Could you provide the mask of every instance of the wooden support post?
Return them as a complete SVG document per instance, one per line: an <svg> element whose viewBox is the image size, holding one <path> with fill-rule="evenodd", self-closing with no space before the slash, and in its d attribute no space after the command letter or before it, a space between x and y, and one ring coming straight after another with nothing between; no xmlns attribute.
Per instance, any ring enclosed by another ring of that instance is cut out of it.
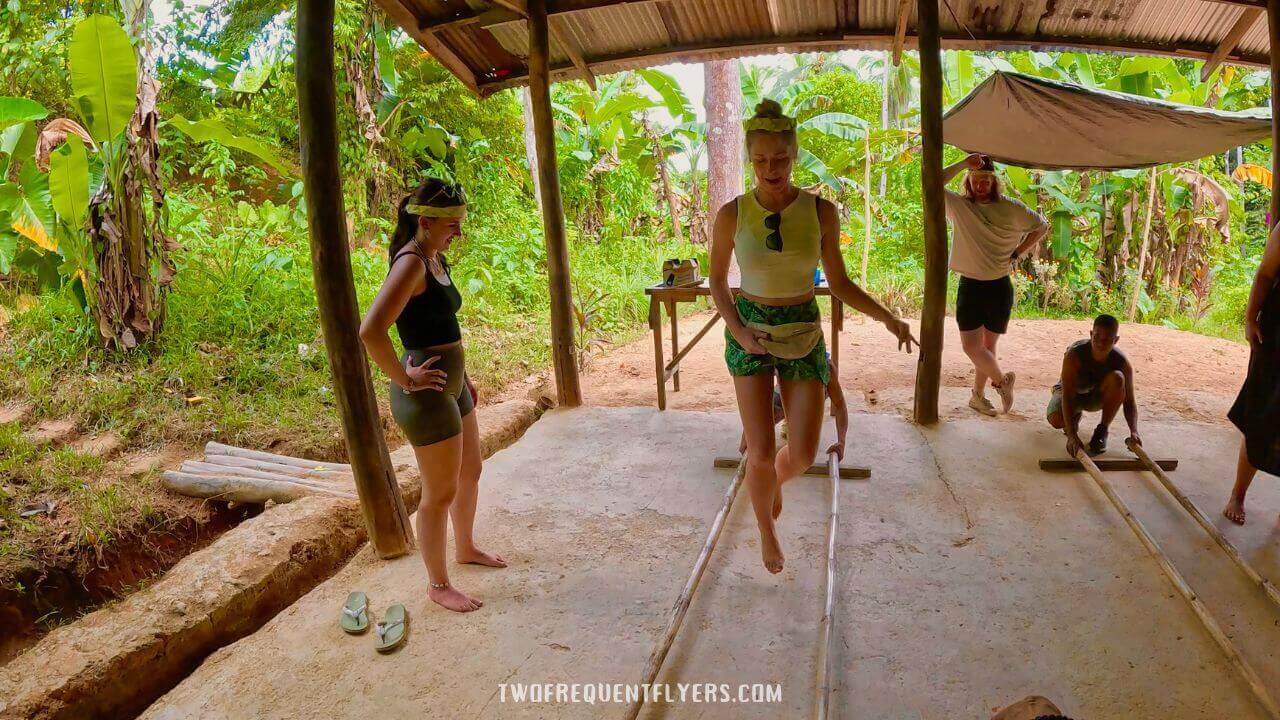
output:
<svg viewBox="0 0 1280 720"><path fill-rule="evenodd" d="M668 314L671 325L671 351L673 358L679 357L678 334L678 308L675 300L668 300L666 304ZM680 388L680 378L679 365L675 364L672 369L671 376L673 383L673 392L679 392Z"/></svg>
<svg viewBox="0 0 1280 720"><path fill-rule="evenodd" d="M361 320L352 275L340 175L334 64L334 0L299 0L296 17L296 77L300 124L301 157L314 277L321 326L334 384L334 390L360 503L371 543L380 557L389 558L405 554L413 547L413 536L384 437L364 349L356 331Z"/></svg>
<svg viewBox="0 0 1280 720"><path fill-rule="evenodd" d="M895 30L892 43L892 61L894 66L900 65L902 51L905 40L906 31L910 13L909 0L899 0L896 16Z"/></svg>
<svg viewBox="0 0 1280 720"><path fill-rule="evenodd" d="M839 485L838 462L837 455L833 452L828 454L827 469L830 485L830 496L827 541L825 580L825 598L823 615L821 620L819 640L818 677L815 687L815 703L814 720L827 720L830 714L831 675L830 670L830 652L834 621L836 550L839 504Z"/></svg>
<svg viewBox="0 0 1280 720"><path fill-rule="evenodd" d="M1262 681L1249 663L1240 654L1201 600L1184 579L1147 530L1113 489L1103 474L1083 450L1077 450L1076 457L1159 565L1179 593L1189 605L1201 623L1222 650L1230 664L1243 678L1249 686L1255 698L1273 720L1280 720L1280 708L1271 697Z"/></svg>
<svg viewBox="0 0 1280 720"><path fill-rule="evenodd" d="M649 312L649 324L653 336L655 359L655 370L657 381L657 404L660 411L666 409L666 378L663 352L661 306L659 299L655 296L651 296Z"/></svg>
<svg viewBox="0 0 1280 720"><path fill-rule="evenodd" d="M914 418L918 424L933 424L939 420L938 407L940 387L946 301L948 251L945 220L942 172L942 75L938 15L938 0L918 0L918 32L921 73L920 83L921 91L923 237L925 253L925 280L924 299L920 327L920 345L914 396Z"/></svg>
<svg viewBox="0 0 1280 720"><path fill-rule="evenodd" d="M1272 121L1272 178L1280 178L1280 118L1275 111L1280 105L1280 0L1267 0L1267 18L1269 35ZM1269 211L1270 220L1267 229L1269 235L1271 230L1280 220L1280 180L1273 180L1272 184Z"/></svg>
<svg viewBox="0 0 1280 720"><path fill-rule="evenodd" d="M652 652L644 670L643 686L652 686L673 643L691 603L692 597L700 581L723 528L745 475L747 461L745 455L739 461L738 468L725 493L721 508L713 521L703 548L695 562L689 578L673 606L664 634ZM642 710L646 696L642 693L628 709L626 716L627 720L634 720Z"/></svg>
<svg viewBox="0 0 1280 720"><path fill-rule="evenodd" d="M1217 543L1253 583L1259 586L1267 597L1276 607L1280 609L1280 594L1275 585L1258 573L1204 513L1184 494L1179 489L1158 465L1150 457L1142 446L1133 444L1130 440L1126 439L1127 446L1178 502Z"/></svg>
<svg viewBox="0 0 1280 720"><path fill-rule="evenodd" d="M561 406L573 407L581 405L582 399L575 356L571 283L563 209L555 147L554 125L551 112L549 26L546 0L528 0L529 54L529 87L538 160L538 168L550 290L552 347L558 400Z"/></svg>

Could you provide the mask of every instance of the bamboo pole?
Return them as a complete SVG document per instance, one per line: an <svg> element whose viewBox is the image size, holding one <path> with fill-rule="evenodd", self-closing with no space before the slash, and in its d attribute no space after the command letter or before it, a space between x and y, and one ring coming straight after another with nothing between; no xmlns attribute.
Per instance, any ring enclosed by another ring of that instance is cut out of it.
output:
<svg viewBox="0 0 1280 720"><path fill-rule="evenodd" d="M1263 577L1249 564L1235 547L1212 522L1186 495L1181 492L1168 476L1150 457L1142 446L1132 443L1130 439L1126 439L1126 444L1129 448L1180 504L1218 544L1253 583L1259 586L1267 597L1276 607L1280 609L1280 592L1271 581Z"/></svg>
<svg viewBox="0 0 1280 720"><path fill-rule="evenodd" d="M1152 168L1150 174L1147 209L1139 255L1137 270L1137 277L1134 290L1128 310L1127 321L1133 321L1136 315L1136 307L1143 288L1143 274L1148 252L1152 219L1154 212L1154 199L1158 172L1157 168Z"/></svg>
<svg viewBox="0 0 1280 720"><path fill-rule="evenodd" d="M162 474L163 485L175 492L192 497L232 500L239 502L262 504L269 500L284 503L313 495L322 495L354 500L358 498L354 494L334 491L323 491L295 483L248 477L219 476L179 471L167 471Z"/></svg>
<svg viewBox="0 0 1280 720"><path fill-rule="evenodd" d="M1280 720L1280 708L1272 698L1255 671L1240 654L1197 595L1190 587L1141 522L1134 515L1086 453L1082 449L1076 451L1076 456L1100 488L1160 566L1170 581L1190 606L1202 624L1226 656L1229 663L1246 681L1258 702L1273 720Z"/></svg>
<svg viewBox="0 0 1280 720"><path fill-rule="evenodd" d="M549 286L553 361L559 405L573 408L582 404L582 399L575 354L571 281L564 216L555 147L555 132L551 110L550 87L550 51L547 0L529 0L527 4L529 47L528 63L530 92L539 179Z"/></svg>
<svg viewBox="0 0 1280 720"><path fill-rule="evenodd" d="M836 545L839 507L839 482L838 461L836 453L832 452L828 454L827 467L831 490L828 522L824 609L820 629L819 639L818 680L815 687L815 705L814 716L816 720L827 720L830 713L831 676L830 669L830 650L833 633L835 590Z"/></svg>
<svg viewBox="0 0 1280 720"><path fill-rule="evenodd" d="M1269 52L1270 64L1270 104L1272 108L1280 108L1280 0L1267 0L1266 4L1269 46L1273 51ZM1271 230L1280 220L1280 149L1280 118L1273 111L1272 116L1272 161L1271 166L1273 178L1269 207L1269 224L1267 230L1269 235Z"/></svg>
<svg viewBox="0 0 1280 720"><path fill-rule="evenodd" d="M277 474L243 467L220 465L195 461L186 461L181 464L180 471L218 477L241 477L261 479L266 481L290 483L314 489L318 492L332 493L337 492L348 492L330 483L313 479L302 478L295 476Z"/></svg>
<svg viewBox="0 0 1280 720"><path fill-rule="evenodd" d="M413 546L413 535L383 434L365 352L357 333L360 317L352 272L340 172L338 124L334 78L334 0L299 0L296 11L296 77L301 157L314 281L325 347L334 382L334 391L368 536L379 558L393 558L407 553Z"/></svg>
<svg viewBox="0 0 1280 720"><path fill-rule="evenodd" d="M864 223L865 233L861 264L861 272L860 276L861 286L866 290L869 253L872 239L871 218L871 189L870 184L871 178L870 131L865 134L864 143Z"/></svg>
<svg viewBox="0 0 1280 720"><path fill-rule="evenodd" d="M921 70L920 84L922 159L923 237L925 264L924 300L920 324L920 343L914 393L914 420L920 424L937 423L946 307L948 249L945 222L942 171L942 76L938 10L937 0L918 0L917 11L918 44Z"/></svg>
<svg viewBox="0 0 1280 720"><path fill-rule="evenodd" d="M354 481L350 471L323 470L325 469L308 470L294 466L227 455L206 455L203 462L210 464L231 467L240 467L264 471L287 476L307 479L336 484L349 484Z"/></svg>
<svg viewBox="0 0 1280 720"><path fill-rule="evenodd" d="M652 686L672 645L688 610L692 599L720 535L745 475L747 460L744 454L733 477L725 492L721 508L714 519L703 547L695 562L689 578L671 609L668 622L662 637L651 654L644 670L643 688ZM640 697L627 709L626 720L635 720L642 709L645 701L645 693L641 692Z"/></svg>
<svg viewBox="0 0 1280 720"><path fill-rule="evenodd" d="M206 444L204 449L206 456L222 455L252 459L293 466L304 469L323 469L350 473L353 466L346 464L310 460L232 446L211 441Z"/></svg>

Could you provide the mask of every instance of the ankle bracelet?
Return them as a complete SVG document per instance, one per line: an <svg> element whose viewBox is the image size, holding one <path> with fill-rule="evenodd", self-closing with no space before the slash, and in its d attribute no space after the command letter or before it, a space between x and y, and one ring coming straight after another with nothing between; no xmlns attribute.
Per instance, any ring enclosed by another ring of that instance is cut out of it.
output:
<svg viewBox="0 0 1280 720"><path fill-rule="evenodd" d="M449 582L446 582L441 583L429 582L430 587L434 589L445 589L449 587Z"/></svg>

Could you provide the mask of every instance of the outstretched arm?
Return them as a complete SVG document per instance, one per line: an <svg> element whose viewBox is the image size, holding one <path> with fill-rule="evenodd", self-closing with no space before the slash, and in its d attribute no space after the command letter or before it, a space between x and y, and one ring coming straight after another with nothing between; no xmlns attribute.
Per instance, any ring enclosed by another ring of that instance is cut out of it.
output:
<svg viewBox="0 0 1280 720"><path fill-rule="evenodd" d="M1280 275L1280 224L1278 224L1270 235L1262 260L1253 283L1245 313L1245 330L1246 338L1255 349L1260 346L1263 340L1259 317L1264 303L1269 293L1274 291L1277 279Z"/></svg>
<svg viewBox="0 0 1280 720"><path fill-rule="evenodd" d="M849 278L839 247L839 221L834 205L821 198L818 202L818 213L821 232L821 256L823 268L832 295L849 306L884 324L899 339L899 347L911 352L912 343L919 344L912 335L909 325L878 302Z"/></svg>
<svg viewBox="0 0 1280 720"><path fill-rule="evenodd" d="M1135 393L1133 369L1127 358L1123 368L1123 374L1125 379L1126 395L1123 406L1124 415L1130 431L1130 438L1138 444L1142 444L1138 432L1138 412Z"/></svg>

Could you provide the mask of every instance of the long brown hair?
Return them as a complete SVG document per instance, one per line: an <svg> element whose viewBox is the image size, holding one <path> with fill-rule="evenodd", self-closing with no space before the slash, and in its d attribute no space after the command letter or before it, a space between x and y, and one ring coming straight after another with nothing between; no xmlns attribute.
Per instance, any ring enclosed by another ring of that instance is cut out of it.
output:
<svg viewBox="0 0 1280 720"><path fill-rule="evenodd" d="M415 238L419 222L419 216L407 211L407 206L413 204L434 207L450 207L465 203L464 195L460 187L436 178L428 178L414 192L404 197L398 205L396 225L389 247L389 261L393 262L399 251Z"/></svg>
<svg viewBox="0 0 1280 720"><path fill-rule="evenodd" d="M973 202L978 202L978 198L973 189L970 180L970 176L967 172L963 184L964 194L966 198ZM998 202L1001 198L1000 181L992 172L992 187L990 197L990 202Z"/></svg>

